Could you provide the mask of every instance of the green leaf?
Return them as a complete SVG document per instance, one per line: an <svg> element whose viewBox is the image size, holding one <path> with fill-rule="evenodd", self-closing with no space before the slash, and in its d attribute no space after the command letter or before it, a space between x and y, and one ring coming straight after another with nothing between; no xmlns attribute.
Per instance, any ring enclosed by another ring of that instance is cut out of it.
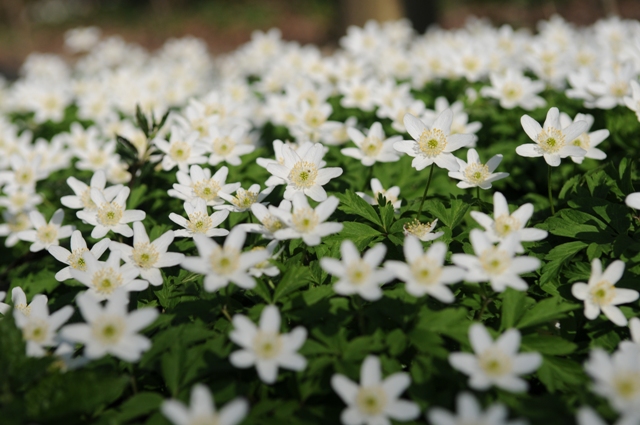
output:
<svg viewBox="0 0 640 425"><path fill-rule="evenodd" d="M116 419L120 422L125 422L143 415L149 414L157 410L164 400L164 397L160 394L152 392L141 392L134 395L123 403L120 408Z"/></svg>
<svg viewBox="0 0 640 425"><path fill-rule="evenodd" d="M382 227L383 225L378 215L372 205L369 204L363 199L352 191L347 190L344 194L336 193L340 201L338 208L348 214L353 214L361 217L373 223Z"/></svg>
<svg viewBox="0 0 640 425"><path fill-rule="evenodd" d="M385 206L378 206L379 210L381 219L383 226L382 226L385 232L389 232L395 220L395 212L392 203L387 203L385 204L381 204ZM381 194L378 199L378 202L386 200Z"/></svg>
<svg viewBox="0 0 640 425"><path fill-rule="evenodd" d="M538 334L532 334L530 335L526 335L522 338L521 345L527 351L534 351L548 355L567 355L572 353L576 350L577 345L558 336Z"/></svg>
<svg viewBox="0 0 640 425"><path fill-rule="evenodd" d="M145 184L141 184L132 190L128 199L127 202L128 209L134 209L141 204L144 197L148 190L147 186Z"/></svg>
<svg viewBox="0 0 640 425"><path fill-rule="evenodd" d="M397 356L401 354L405 351L407 344L408 340L404 332L400 329L395 329L386 335L386 342L389 350L389 354L393 356Z"/></svg>
<svg viewBox="0 0 640 425"><path fill-rule="evenodd" d="M468 339L468 329L471 323L467 316L467 310L463 308L455 308L451 307L438 311L433 311L425 307L419 312L418 322L416 327L425 330L448 336L457 340L466 342Z"/></svg>
<svg viewBox="0 0 640 425"><path fill-rule="evenodd" d="M516 326L521 329L527 327L563 318L565 317L567 312L580 308L580 305L566 302L561 298L555 297L553 298L549 298L539 301L530 309L526 311Z"/></svg>
<svg viewBox="0 0 640 425"><path fill-rule="evenodd" d="M281 280L277 285L273 297L273 302L276 303L288 294L308 284L312 277L308 268L300 265L296 265L288 268Z"/></svg>
<svg viewBox="0 0 640 425"><path fill-rule="evenodd" d="M540 380L552 394L559 390L564 391L570 390L574 387L586 385L587 379L581 364L571 360L553 357L544 355L542 366L537 370L537 375Z"/></svg>
<svg viewBox="0 0 640 425"><path fill-rule="evenodd" d="M534 300L526 296L525 292L515 290L511 288L508 288L502 295L502 313L500 330L504 330L515 326L515 325L522 316L527 308L531 307L535 302Z"/></svg>
<svg viewBox="0 0 640 425"><path fill-rule="evenodd" d="M378 237L382 237L381 233L367 224L355 222L344 222L342 231L337 234L329 236L323 239L325 243L340 243L345 239L351 240L359 250L364 250L372 240Z"/></svg>

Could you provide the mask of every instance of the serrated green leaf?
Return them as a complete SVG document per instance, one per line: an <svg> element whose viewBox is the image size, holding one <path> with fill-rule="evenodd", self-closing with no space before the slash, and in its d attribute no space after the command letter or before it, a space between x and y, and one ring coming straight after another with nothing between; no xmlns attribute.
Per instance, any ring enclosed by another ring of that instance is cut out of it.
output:
<svg viewBox="0 0 640 425"><path fill-rule="evenodd" d="M348 214L353 214L363 218L377 225L382 227L383 225L373 206L368 203L354 192L347 190L344 194L336 193L336 196L340 199L340 203L338 209Z"/></svg>
<svg viewBox="0 0 640 425"><path fill-rule="evenodd" d="M290 293L308 284L311 279L311 274L308 268L298 265L288 267L279 283L276 284L276 288L273 295L273 302L276 303Z"/></svg>

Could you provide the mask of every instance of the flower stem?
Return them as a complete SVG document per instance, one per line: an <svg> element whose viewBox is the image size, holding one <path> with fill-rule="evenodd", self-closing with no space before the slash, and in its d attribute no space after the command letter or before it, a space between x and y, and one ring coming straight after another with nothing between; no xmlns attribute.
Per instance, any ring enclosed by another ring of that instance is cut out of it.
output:
<svg viewBox="0 0 640 425"><path fill-rule="evenodd" d="M551 167L552 166L548 165L548 172L547 176L548 182L548 196L552 215L555 215L555 209L552 195L551 180Z"/></svg>
<svg viewBox="0 0 640 425"><path fill-rule="evenodd" d="M476 186L476 197L479 203L480 203L481 199L480 201L480 187L478 186Z"/></svg>
<svg viewBox="0 0 640 425"><path fill-rule="evenodd" d="M431 163L430 170L428 179L419 208L416 217L419 221L421 214L422 210L428 191L432 177L434 167L435 163Z"/></svg>

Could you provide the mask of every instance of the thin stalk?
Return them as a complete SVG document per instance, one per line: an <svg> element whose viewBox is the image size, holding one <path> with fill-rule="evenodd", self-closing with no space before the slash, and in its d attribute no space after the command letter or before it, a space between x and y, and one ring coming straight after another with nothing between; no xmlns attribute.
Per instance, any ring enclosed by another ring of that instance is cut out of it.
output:
<svg viewBox="0 0 640 425"><path fill-rule="evenodd" d="M365 180L363 190L366 190L369 186L374 174L374 167L375 163L368 167L369 168L367 176Z"/></svg>
<svg viewBox="0 0 640 425"><path fill-rule="evenodd" d="M479 203L481 201L480 198L480 187L478 186L476 186L476 197Z"/></svg>
<svg viewBox="0 0 640 425"><path fill-rule="evenodd" d="M431 163L430 170L428 179L419 208L416 216L419 221L421 219L420 218L422 210L428 191L432 177L434 167L435 163Z"/></svg>
<svg viewBox="0 0 640 425"><path fill-rule="evenodd" d="M552 195L551 180L551 167L552 166L548 165L548 172L547 176L548 182L548 196L550 204L552 215L555 215L555 209Z"/></svg>

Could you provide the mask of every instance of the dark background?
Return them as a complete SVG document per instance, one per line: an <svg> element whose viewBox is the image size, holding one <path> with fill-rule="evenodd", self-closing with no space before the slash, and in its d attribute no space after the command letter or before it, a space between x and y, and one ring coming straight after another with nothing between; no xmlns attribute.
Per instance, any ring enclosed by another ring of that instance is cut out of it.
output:
<svg viewBox="0 0 640 425"><path fill-rule="evenodd" d="M325 46L331 49L349 24L362 25L369 17L382 20L399 18L408 13L420 28L433 21L445 28L460 27L469 15L489 18L496 25L508 23L518 27L535 27L536 22L557 13L572 22L585 25L612 14L634 19L640 19L640 0L454 0L446 1L416 0L0 0L0 73L13 78L26 56L33 51L63 53L63 34L68 29L79 26L95 25L100 27L105 35L121 35L125 40L138 43L149 49L157 48L169 38L190 35L205 39L213 53L228 52L248 40L252 30L279 27L285 39Z"/></svg>

